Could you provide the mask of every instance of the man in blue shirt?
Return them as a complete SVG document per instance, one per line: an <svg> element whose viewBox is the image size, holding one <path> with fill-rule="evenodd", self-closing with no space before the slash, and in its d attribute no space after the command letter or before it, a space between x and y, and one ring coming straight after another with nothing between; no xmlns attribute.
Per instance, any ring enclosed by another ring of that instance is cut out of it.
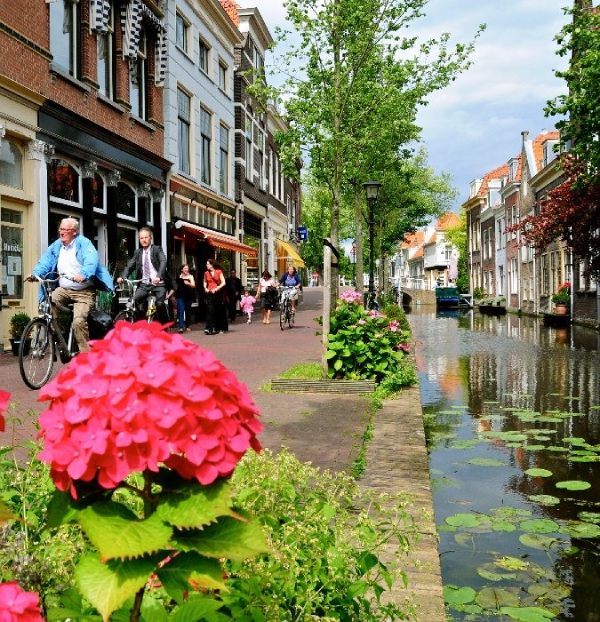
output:
<svg viewBox="0 0 600 622"><path fill-rule="evenodd" d="M97 250L91 241L79 233L79 221L74 218L66 218L61 221L59 229L59 239L51 244L33 269L31 274L44 279L48 273L58 273L60 277L58 286L52 293L52 302L63 306L73 303L73 323L74 333L80 352L89 351L89 332L87 320L89 312L94 308L97 288L112 292L113 280L105 267L99 263ZM56 318L58 311L54 303L51 309Z"/></svg>

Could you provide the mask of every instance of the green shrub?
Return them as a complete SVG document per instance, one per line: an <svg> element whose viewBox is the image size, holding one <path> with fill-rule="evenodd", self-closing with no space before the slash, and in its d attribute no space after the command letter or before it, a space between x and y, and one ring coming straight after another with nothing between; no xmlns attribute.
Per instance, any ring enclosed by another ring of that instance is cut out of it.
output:
<svg viewBox="0 0 600 622"><path fill-rule="evenodd" d="M335 312L331 316L327 350L329 377L351 379L372 379L379 382L401 365L408 349L409 331L401 327L401 321L393 320L376 311L366 312L360 304L341 301Z"/></svg>
<svg viewBox="0 0 600 622"><path fill-rule="evenodd" d="M233 477L234 488L237 492L235 504L253 515L261 517L273 552L243 563L230 563L229 593L222 595L234 620L276 622L326 620L371 622L408 619L409 611L395 604L382 604L382 597L391 586L406 579L400 567L417 538L416 529L406 510L410 500L400 496L392 500L362 492L349 475L320 471L308 464L302 464L285 449L276 456L265 450L260 455L248 453L239 465ZM392 545L391 557L396 564L387 566L380 560L384 545Z"/></svg>

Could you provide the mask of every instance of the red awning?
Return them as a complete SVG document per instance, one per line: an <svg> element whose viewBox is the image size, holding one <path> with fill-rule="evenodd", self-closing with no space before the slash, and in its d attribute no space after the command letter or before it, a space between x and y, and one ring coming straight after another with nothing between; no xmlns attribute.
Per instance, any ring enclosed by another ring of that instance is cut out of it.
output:
<svg viewBox="0 0 600 622"><path fill-rule="evenodd" d="M176 230L185 232L206 241L213 246L241 253L251 257L256 257L258 253L256 249L237 240L234 236L204 228L194 224L178 220L174 225Z"/></svg>

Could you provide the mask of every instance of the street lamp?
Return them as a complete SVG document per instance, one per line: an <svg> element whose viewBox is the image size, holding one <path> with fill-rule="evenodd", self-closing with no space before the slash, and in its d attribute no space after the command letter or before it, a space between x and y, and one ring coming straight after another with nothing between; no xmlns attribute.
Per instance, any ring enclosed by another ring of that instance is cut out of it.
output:
<svg viewBox="0 0 600 622"><path fill-rule="evenodd" d="M363 184L365 191L368 208L369 245L369 271L368 300L367 305L369 309L373 309L376 305L375 295L374 272L374 205L377 199L382 183L375 181L368 181Z"/></svg>

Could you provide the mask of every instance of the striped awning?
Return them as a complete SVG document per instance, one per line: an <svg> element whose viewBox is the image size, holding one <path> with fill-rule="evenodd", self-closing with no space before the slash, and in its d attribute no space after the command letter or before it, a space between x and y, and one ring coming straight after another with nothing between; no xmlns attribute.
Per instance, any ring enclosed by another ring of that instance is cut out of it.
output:
<svg viewBox="0 0 600 622"><path fill-rule="evenodd" d="M176 230L185 232L207 242L212 246L241 253L249 257L257 257L258 253L256 249L241 242L233 236L228 234L207 229L194 224L178 220L174 225Z"/></svg>

